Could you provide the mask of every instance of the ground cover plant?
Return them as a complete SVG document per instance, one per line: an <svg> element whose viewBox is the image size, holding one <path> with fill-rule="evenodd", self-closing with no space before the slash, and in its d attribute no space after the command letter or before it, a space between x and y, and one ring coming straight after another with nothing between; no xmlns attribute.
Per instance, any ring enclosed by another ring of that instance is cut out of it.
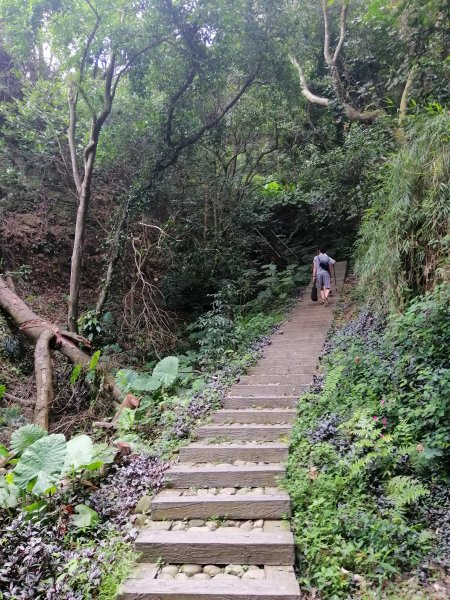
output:
<svg viewBox="0 0 450 600"><path fill-rule="evenodd" d="M438 565L448 562L448 529L446 522L438 523L449 507L442 490L447 486L450 442L449 418L450 404L449 319L450 286L446 284L412 302L402 315L382 318L365 309L334 333L323 361L326 376L320 390L302 397L293 438L286 485L292 499L294 511L293 523L298 548L299 572L305 587L319 589L324 598L375 597L399 574L418 570L425 580L431 581Z"/></svg>
<svg viewBox="0 0 450 600"><path fill-rule="evenodd" d="M61 434L51 434L34 424L26 424L13 432L8 447L0 444L0 454L4 473L0 475L0 525L4 533L0 541L0 591L3 598L28 600L34 598L82 600L94 597L104 600L114 599L119 585L129 573L137 557L132 548L138 530L133 524L133 512L142 495L155 493L160 487L172 453L189 440L196 427L215 408L219 408L228 387L256 361L274 328L282 321L293 300L292 294L301 282L305 282L305 270L292 267L280 274L272 267L270 282L263 282L263 290L270 289L271 311L263 312L267 306L265 297L257 297L246 305L234 304L228 289L226 302L214 301L212 310L198 319L190 330L187 353L177 356L169 356L142 370L122 369L117 372L116 381L123 394L135 393L140 399L139 409L124 408L119 417L116 431L107 437L108 442L96 442L100 432L94 433L95 438L80 433L68 440ZM76 366L71 377L74 386L82 376L95 383L90 369L85 374ZM220 339L219 354L208 340Z"/></svg>

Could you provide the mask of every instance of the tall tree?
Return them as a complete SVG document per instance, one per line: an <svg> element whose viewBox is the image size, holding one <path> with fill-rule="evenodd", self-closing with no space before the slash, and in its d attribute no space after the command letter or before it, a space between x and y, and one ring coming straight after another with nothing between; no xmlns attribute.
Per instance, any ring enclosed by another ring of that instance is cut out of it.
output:
<svg viewBox="0 0 450 600"><path fill-rule="evenodd" d="M350 121L357 121L365 123L370 123L377 119L383 112L379 110L361 110L354 106L346 89L341 73L342 63L342 53L348 30L348 20L349 4L348 0L341 0L340 4L338 33L336 37L329 5L338 4L327 0L317 0L320 4L323 29L323 55L331 80L334 98L320 96L311 91L304 69L302 57L297 56L295 52L290 52L290 60L297 70L302 94L310 103L325 107L330 107L334 101L339 104Z"/></svg>

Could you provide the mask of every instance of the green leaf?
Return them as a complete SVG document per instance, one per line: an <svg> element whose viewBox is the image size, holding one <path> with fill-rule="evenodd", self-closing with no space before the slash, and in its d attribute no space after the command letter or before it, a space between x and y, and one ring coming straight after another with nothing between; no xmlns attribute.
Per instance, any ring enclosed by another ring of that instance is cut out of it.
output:
<svg viewBox="0 0 450 600"><path fill-rule="evenodd" d="M94 450L93 443L90 437L84 434L75 437L68 441L66 445L67 451L65 463L65 471L69 471L76 470L91 463L94 457Z"/></svg>
<svg viewBox="0 0 450 600"><path fill-rule="evenodd" d="M135 419L135 411L129 408L124 408L120 415L118 420L118 424L119 430L124 431L128 431L132 429L134 425Z"/></svg>
<svg viewBox="0 0 450 600"><path fill-rule="evenodd" d="M141 375L136 378L133 382L131 386L133 390L138 391L155 391L161 387L162 383L160 380L152 376L145 375Z"/></svg>
<svg viewBox="0 0 450 600"><path fill-rule="evenodd" d="M48 504L45 500L40 500L23 507L23 510L29 514L43 512L47 510Z"/></svg>
<svg viewBox="0 0 450 600"><path fill-rule="evenodd" d="M40 439L47 436L48 432L40 426L33 424L29 424L19 428L13 432L10 443L11 449L16 455L20 455L30 446L35 442Z"/></svg>
<svg viewBox="0 0 450 600"><path fill-rule="evenodd" d="M7 448L2 444L0 444L0 456L6 457L9 453Z"/></svg>
<svg viewBox="0 0 450 600"><path fill-rule="evenodd" d="M99 359L100 357L101 351L99 350L97 350L92 357L90 362L89 365L89 370L95 370Z"/></svg>
<svg viewBox="0 0 450 600"><path fill-rule="evenodd" d="M17 486L7 481L6 477L0 477L0 507L7 509L16 507L18 503L19 494L19 490Z"/></svg>
<svg viewBox="0 0 450 600"><path fill-rule="evenodd" d="M117 373L115 378L116 380L116 384L122 392L127 392L131 389L134 389L134 383L138 377L138 374L134 371L130 369L120 369Z"/></svg>
<svg viewBox="0 0 450 600"><path fill-rule="evenodd" d="M165 388L173 384L176 380L178 376L179 363L179 359L175 356L169 356L160 361L155 367L153 371L153 377L158 379Z"/></svg>
<svg viewBox="0 0 450 600"><path fill-rule="evenodd" d="M97 512L93 510L85 504L79 504L75 506L75 514L71 516L70 520L73 525L78 529L85 529L95 526L99 521L99 516Z"/></svg>
<svg viewBox="0 0 450 600"><path fill-rule="evenodd" d="M65 437L61 434L51 434L36 441L26 449L13 471L15 484L22 489L26 489L31 484L32 493L36 495L43 495L51 488L58 483L64 469L67 450Z"/></svg>
<svg viewBox="0 0 450 600"><path fill-rule="evenodd" d="M76 364L72 371L70 379L70 383L73 387L77 381L82 371L83 366L79 363L77 364Z"/></svg>

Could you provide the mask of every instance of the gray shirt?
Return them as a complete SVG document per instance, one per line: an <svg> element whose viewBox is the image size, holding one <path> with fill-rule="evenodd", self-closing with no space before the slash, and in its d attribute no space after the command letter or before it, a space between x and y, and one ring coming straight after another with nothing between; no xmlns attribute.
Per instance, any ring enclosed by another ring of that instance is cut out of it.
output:
<svg viewBox="0 0 450 600"><path fill-rule="evenodd" d="M319 253L318 255L314 257L314 262L316 266L316 275L320 275L324 273L331 273L331 268L330 271L326 271L320 267L320 262L328 263L330 266L334 265L336 261L330 257L325 253Z"/></svg>

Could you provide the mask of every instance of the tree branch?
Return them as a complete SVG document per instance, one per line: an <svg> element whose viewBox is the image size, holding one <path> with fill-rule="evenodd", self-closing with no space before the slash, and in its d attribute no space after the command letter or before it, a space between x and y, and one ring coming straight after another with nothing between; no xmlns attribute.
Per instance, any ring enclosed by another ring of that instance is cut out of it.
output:
<svg viewBox="0 0 450 600"><path fill-rule="evenodd" d="M237 93L223 109L204 125L191 135L183 139L174 147L172 151L156 161L152 170L151 181L155 175L162 172L176 162L182 150L194 144L208 131L214 128L222 119L235 105L240 99L248 88L252 85L259 71L259 66L245 81Z"/></svg>
<svg viewBox="0 0 450 600"><path fill-rule="evenodd" d="M307 100L312 103L327 107L329 106L330 102L329 98L320 97L314 94L309 90L306 78L302 66L293 55L290 55L291 62L296 68L298 72L300 83L302 93Z"/></svg>
<svg viewBox="0 0 450 600"><path fill-rule="evenodd" d="M69 117L68 138L69 150L71 162L73 178L77 192L80 193L81 187L81 180L78 167L78 161L76 149L76 143L75 139L76 133L76 111L78 96L78 92L74 92L73 86L70 86L68 94Z"/></svg>
<svg viewBox="0 0 450 600"><path fill-rule="evenodd" d="M322 0L322 9L324 24L324 55L326 63L329 65L333 64L333 60L331 56L330 47L330 35L329 22L328 7L327 0Z"/></svg>
<svg viewBox="0 0 450 600"><path fill-rule="evenodd" d="M189 70L185 80L181 85L177 91L172 97L169 105L168 112L168 116L166 130L166 142L168 146L172 146L172 141L171 137L172 133L172 125L176 104L181 97L188 89L192 83L194 79L197 72L197 68L193 63L189 69Z"/></svg>
<svg viewBox="0 0 450 600"><path fill-rule="evenodd" d="M340 18L340 35L338 43L333 56L333 63L335 66L343 46L345 40L346 30L347 6L348 5L344 3L341 9Z"/></svg>
<svg viewBox="0 0 450 600"><path fill-rule="evenodd" d="M133 55L131 57L117 74L115 81L112 87L111 96L113 101L115 96L117 88L121 78L125 73L132 65L139 56L163 43L168 40L165 38L158 38L158 39L150 43L138 51Z"/></svg>
<svg viewBox="0 0 450 600"><path fill-rule="evenodd" d="M277 151L279 148L278 141L274 146L265 151L260 154L255 163L248 174L246 178L246 185L250 183L257 168L264 157L272 153Z"/></svg>
<svg viewBox="0 0 450 600"><path fill-rule="evenodd" d="M79 92L84 76L84 71L89 51L93 40L99 27L101 21L100 16L90 0L85 0L95 16L95 22L86 42L81 60L78 81L76 85L72 84L69 87L69 95L68 99L69 109L69 116L68 139L70 156L72 167L72 172L75 185L78 194L80 193L82 180L79 173L78 160L76 149L77 106L78 102ZM91 107L88 102L89 109Z"/></svg>

